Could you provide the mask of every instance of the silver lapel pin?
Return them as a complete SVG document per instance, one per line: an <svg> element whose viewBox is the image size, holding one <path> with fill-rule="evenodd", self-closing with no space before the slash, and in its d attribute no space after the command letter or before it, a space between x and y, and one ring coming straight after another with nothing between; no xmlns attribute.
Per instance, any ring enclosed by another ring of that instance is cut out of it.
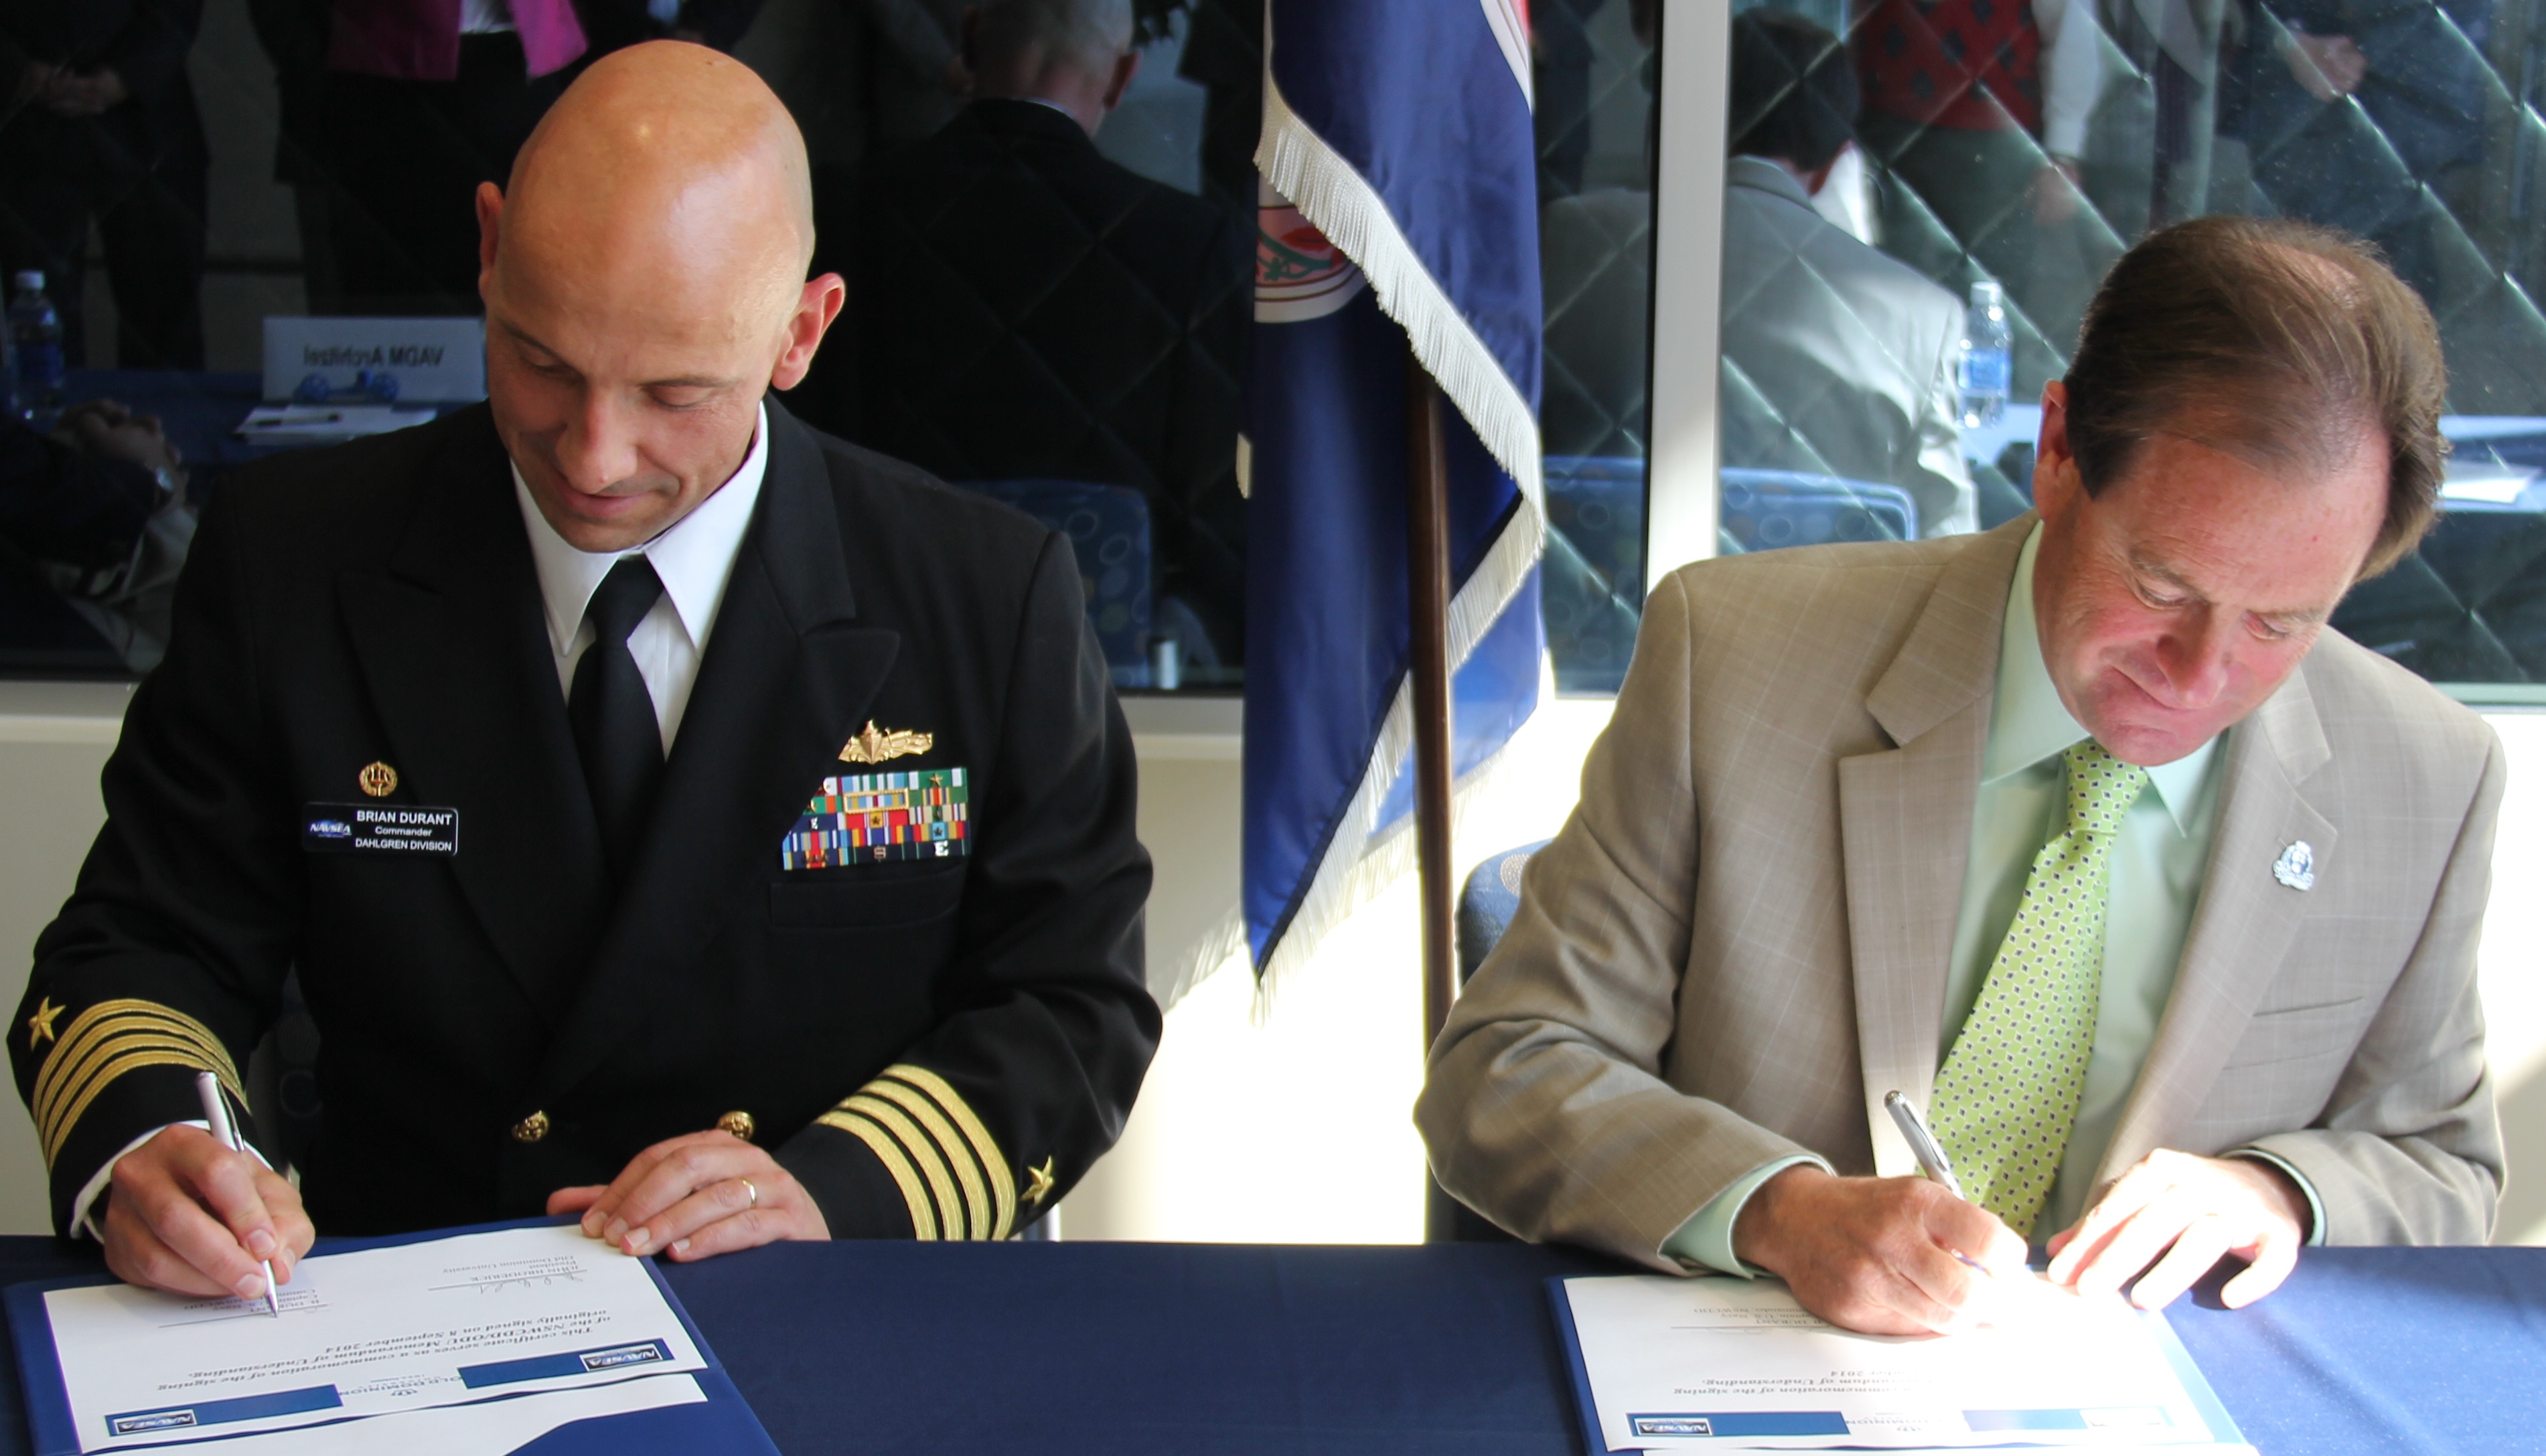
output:
<svg viewBox="0 0 2546 1456"><path fill-rule="evenodd" d="M2311 889L2316 879L2313 851L2311 847L2305 840L2291 843L2282 852L2272 866L2273 875L2281 885L2303 892Z"/></svg>

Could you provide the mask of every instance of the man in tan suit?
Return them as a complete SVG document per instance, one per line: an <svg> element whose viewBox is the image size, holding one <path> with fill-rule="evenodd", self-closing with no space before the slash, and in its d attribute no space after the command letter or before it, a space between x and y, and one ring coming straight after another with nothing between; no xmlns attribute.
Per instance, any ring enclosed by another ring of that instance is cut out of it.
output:
<svg viewBox="0 0 2546 1456"><path fill-rule="evenodd" d="M1742 556L1682 569L1653 593L1632 670L1565 832L1529 864L1519 913L1435 1043L1417 1116L1441 1185L1517 1235L1588 1245L1666 1270L1776 1273L1825 1319L1877 1334L1952 1329L1973 1319L1992 1279L2047 1239L2053 1278L2163 1306L2228 1254L2250 1262L2224 1290L2239 1305L2276 1288L2305 1243L2481 1243L2490 1231L2503 1164L2474 971L2504 764L2479 718L2323 624L2350 583L2409 552L2432 518L2444 377L2428 313L2373 257L2334 235L2294 225L2216 217L2156 234L2119 263L2094 303L2072 374L2047 388L2034 514L1981 536ZM1892 1090L1927 1107L1972 1202L1924 1179L1882 1104Z"/></svg>

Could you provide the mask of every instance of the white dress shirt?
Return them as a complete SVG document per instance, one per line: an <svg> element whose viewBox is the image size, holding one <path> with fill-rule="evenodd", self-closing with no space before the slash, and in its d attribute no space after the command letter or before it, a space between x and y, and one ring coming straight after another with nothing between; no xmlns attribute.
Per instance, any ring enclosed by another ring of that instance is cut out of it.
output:
<svg viewBox="0 0 2546 1456"><path fill-rule="evenodd" d="M668 759L766 470L767 416L762 407L749 452L734 474L665 531L640 546L617 553L586 553L565 541L540 512L516 465L514 472L517 502L524 521L541 589L561 692L570 692L575 666L597 635L585 616L590 598L620 558L640 554L648 558L665 592L632 632L627 643L652 699L665 755Z"/></svg>

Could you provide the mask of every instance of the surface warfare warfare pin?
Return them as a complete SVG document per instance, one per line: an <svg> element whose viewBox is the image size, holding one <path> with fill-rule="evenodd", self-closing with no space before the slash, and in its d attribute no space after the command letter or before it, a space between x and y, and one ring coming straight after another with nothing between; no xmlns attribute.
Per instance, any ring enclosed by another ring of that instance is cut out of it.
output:
<svg viewBox="0 0 2546 1456"><path fill-rule="evenodd" d="M303 850L316 853L369 853L453 856L459 849L459 817L456 807L315 802L303 806Z"/></svg>

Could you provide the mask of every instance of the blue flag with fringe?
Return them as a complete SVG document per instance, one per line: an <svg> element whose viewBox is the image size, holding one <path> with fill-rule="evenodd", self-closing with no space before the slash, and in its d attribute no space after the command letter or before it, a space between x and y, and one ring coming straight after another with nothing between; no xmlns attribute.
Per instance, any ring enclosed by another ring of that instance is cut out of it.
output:
<svg viewBox="0 0 2546 1456"><path fill-rule="evenodd" d="M1542 316L1527 28L1519 0L1270 0L1251 393L1241 934L1261 981L1308 957L1323 933L1412 861L1407 547L1407 349L1441 386L1448 468L1455 773L1465 788L1539 704L1545 672L1537 568L1544 530L1538 423Z"/></svg>

